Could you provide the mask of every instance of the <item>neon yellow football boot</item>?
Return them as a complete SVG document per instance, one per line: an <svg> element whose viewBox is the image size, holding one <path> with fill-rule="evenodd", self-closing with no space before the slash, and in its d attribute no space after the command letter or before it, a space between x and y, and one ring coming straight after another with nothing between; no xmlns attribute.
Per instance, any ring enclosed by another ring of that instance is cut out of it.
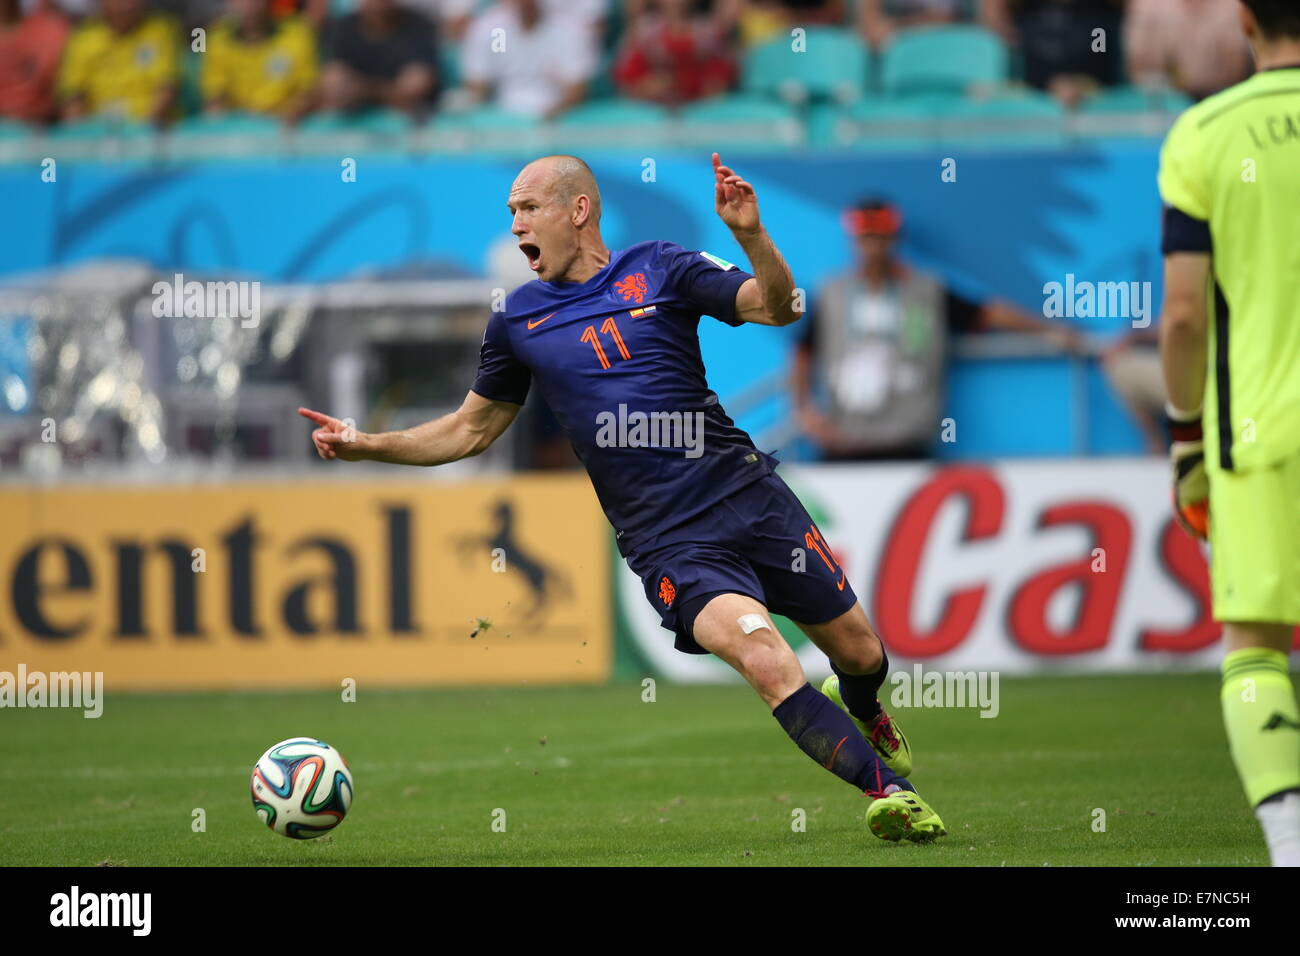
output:
<svg viewBox="0 0 1300 956"><path fill-rule="evenodd" d="M866 812L866 822L869 830L873 835L890 842L897 842L904 839L916 843L928 843L948 833L939 815L915 793L907 790L897 789L873 800Z"/></svg>
<svg viewBox="0 0 1300 956"><path fill-rule="evenodd" d="M860 720L851 714L840 695L838 675L832 674L822 683L821 692L849 715L864 737L873 747L890 770L901 777L909 776L914 766L909 742L897 724L883 709L874 722L868 723Z"/></svg>

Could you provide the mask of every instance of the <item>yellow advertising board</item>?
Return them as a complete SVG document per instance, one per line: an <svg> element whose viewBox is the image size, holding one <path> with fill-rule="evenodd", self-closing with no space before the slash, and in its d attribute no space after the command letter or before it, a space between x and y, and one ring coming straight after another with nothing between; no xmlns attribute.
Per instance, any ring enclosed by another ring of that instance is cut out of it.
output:
<svg viewBox="0 0 1300 956"><path fill-rule="evenodd" d="M372 686L603 681L612 664L608 530L586 477L577 474L455 484L424 481L236 482L210 485L1 487L0 509L0 671L102 671L107 688L339 687L347 677Z"/></svg>

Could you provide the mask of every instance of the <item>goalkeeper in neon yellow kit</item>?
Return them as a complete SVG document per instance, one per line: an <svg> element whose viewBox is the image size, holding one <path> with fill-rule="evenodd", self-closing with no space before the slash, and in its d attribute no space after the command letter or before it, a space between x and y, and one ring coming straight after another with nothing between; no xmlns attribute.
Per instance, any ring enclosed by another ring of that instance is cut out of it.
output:
<svg viewBox="0 0 1300 956"><path fill-rule="evenodd" d="M1274 866L1300 866L1300 716L1287 664L1293 629L1300 620L1300 4L1294 0L1242 0L1240 19L1257 57L1256 75L1192 107L1173 125L1161 153L1159 187L1165 206L1162 246L1165 256L1166 301L1161 326L1161 351L1169 401L1176 514L1189 533L1210 540L1214 614L1223 624L1227 643L1220 700L1231 751L1249 801L1261 823Z"/></svg>

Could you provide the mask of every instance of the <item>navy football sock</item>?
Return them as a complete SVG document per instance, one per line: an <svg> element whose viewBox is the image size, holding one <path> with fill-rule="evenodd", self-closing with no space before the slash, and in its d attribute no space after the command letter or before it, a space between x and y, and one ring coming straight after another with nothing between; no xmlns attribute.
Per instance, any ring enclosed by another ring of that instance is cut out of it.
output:
<svg viewBox="0 0 1300 956"><path fill-rule="evenodd" d="M848 675L831 661L832 670L839 678L840 695L851 714L858 719L869 723L879 715L882 709L878 695L888 673L889 661L882 642L881 647L881 662L878 670L870 674L860 675Z"/></svg>
<svg viewBox="0 0 1300 956"><path fill-rule="evenodd" d="M822 766L862 791L882 792L889 784L897 784L904 789L913 789L909 783L889 770L872 747L862 736L847 714L806 682L802 687L783 701L774 709L773 714L786 732L802 750Z"/></svg>

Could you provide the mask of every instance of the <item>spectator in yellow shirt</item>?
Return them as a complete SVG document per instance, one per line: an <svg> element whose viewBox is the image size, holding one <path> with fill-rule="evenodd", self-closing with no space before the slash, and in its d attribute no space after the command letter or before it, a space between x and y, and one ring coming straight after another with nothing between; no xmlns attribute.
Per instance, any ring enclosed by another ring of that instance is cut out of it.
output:
<svg viewBox="0 0 1300 956"><path fill-rule="evenodd" d="M163 123L170 117L176 100L179 71L179 38L174 22L166 16L148 11L147 0L99 0L100 16L87 21L74 31L66 48L58 84L63 119L76 119L92 115L107 115L130 121Z"/></svg>
<svg viewBox="0 0 1300 956"><path fill-rule="evenodd" d="M200 87L205 109L211 112L225 109L275 115L290 123L296 122L312 108L317 74L317 61L314 34L306 21L295 15L274 19L271 15L271 0L227 0L228 15L212 27L207 53L201 59Z"/></svg>

